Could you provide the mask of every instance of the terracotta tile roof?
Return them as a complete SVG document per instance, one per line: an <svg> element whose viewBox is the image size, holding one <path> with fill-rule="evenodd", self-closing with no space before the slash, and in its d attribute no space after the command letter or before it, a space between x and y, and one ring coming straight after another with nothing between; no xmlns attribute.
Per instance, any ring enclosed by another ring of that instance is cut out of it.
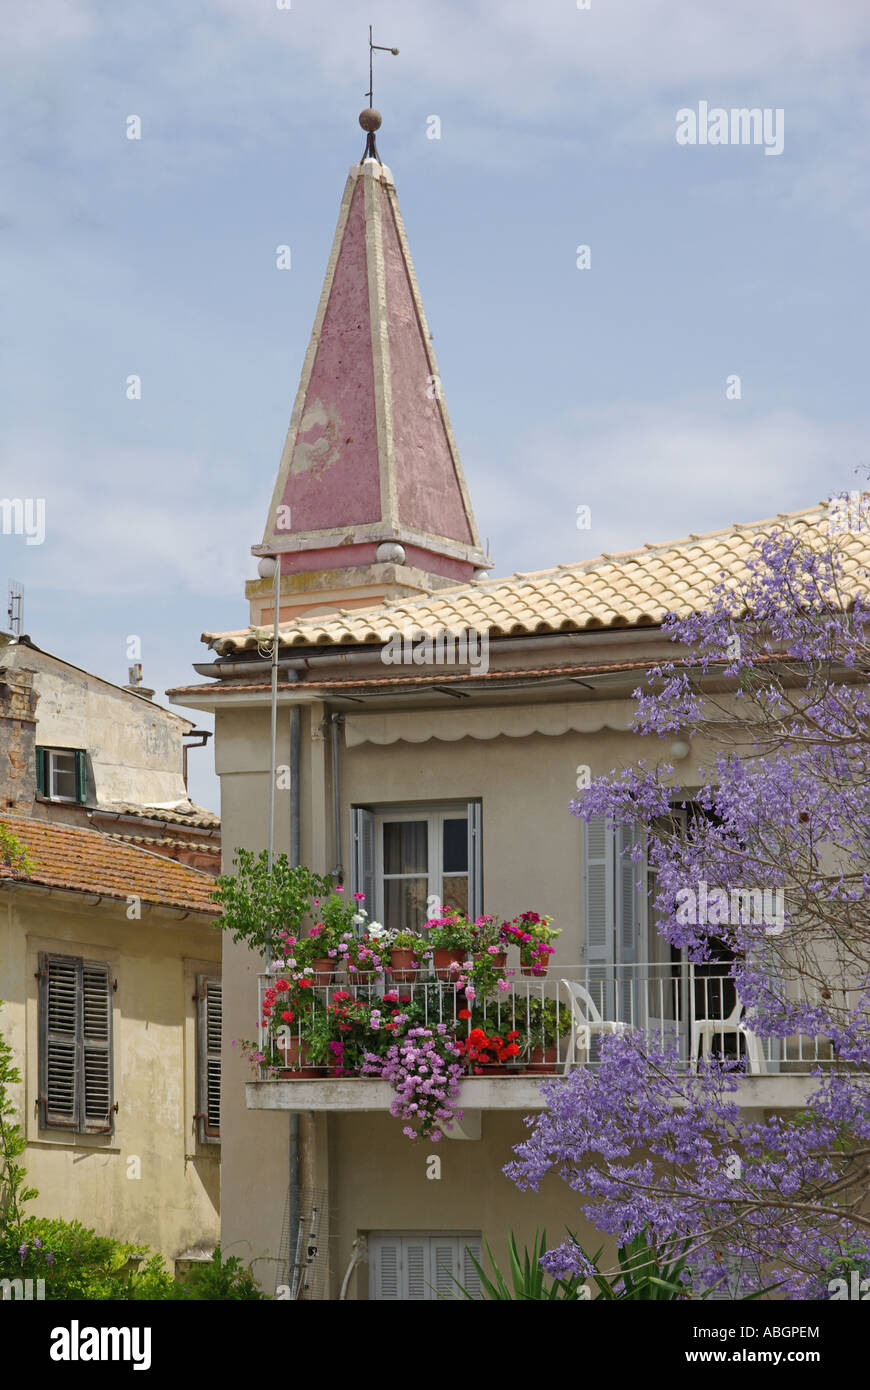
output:
<svg viewBox="0 0 870 1390"><path fill-rule="evenodd" d="M215 889L212 875L107 836L95 830L4 814L0 819L21 842L34 864L32 872L26 875L17 874L13 868L0 860L0 880L16 880L127 900L128 895L137 895L143 902L215 915L220 909L207 896Z"/></svg>
<svg viewBox="0 0 870 1390"><path fill-rule="evenodd" d="M188 809L178 808L170 809L152 805L140 805L132 803L107 803L94 809L101 811L115 812L144 819L152 820L156 823L166 822L171 824L186 825L197 828L216 828L220 826L220 816L191 802Z"/></svg>
<svg viewBox="0 0 870 1390"><path fill-rule="evenodd" d="M685 614L703 607L721 573L742 571L756 538L780 524L791 525L820 549L828 540L828 504L821 505L746 525L739 525L615 555L604 554L589 561L560 565L554 569L439 589L419 598L392 600L366 609L342 610L283 625L280 630L283 646L338 646L382 643L406 627L486 630L491 637L657 625L669 610ZM870 534L857 528L840 536L847 574L855 574L870 561ZM202 634L202 640L221 654L257 648L257 630L250 628L230 632Z"/></svg>

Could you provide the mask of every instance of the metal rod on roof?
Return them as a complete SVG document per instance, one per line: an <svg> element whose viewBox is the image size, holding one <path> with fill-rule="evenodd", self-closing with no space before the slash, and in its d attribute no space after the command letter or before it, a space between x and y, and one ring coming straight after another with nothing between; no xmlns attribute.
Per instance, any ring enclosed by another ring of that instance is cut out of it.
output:
<svg viewBox="0 0 870 1390"><path fill-rule="evenodd" d="M274 852L277 746L277 705L280 575L281 565L279 556L274 556L275 565L273 599L274 606L271 663L271 715L270 738L270 782L267 866L270 876L273 868ZM271 926L266 945L266 965L267 971L271 964Z"/></svg>

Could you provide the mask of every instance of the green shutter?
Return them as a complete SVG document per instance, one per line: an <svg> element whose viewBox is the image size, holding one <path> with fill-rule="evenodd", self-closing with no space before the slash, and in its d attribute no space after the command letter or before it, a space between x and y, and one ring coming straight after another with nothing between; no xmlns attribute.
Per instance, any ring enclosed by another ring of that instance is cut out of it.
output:
<svg viewBox="0 0 870 1390"><path fill-rule="evenodd" d="M37 745L35 752L36 754L36 784L37 792L42 795L46 795L45 760L46 749Z"/></svg>
<svg viewBox="0 0 870 1390"><path fill-rule="evenodd" d="M75 761L77 796L80 803L87 803L87 756L84 750L75 750Z"/></svg>

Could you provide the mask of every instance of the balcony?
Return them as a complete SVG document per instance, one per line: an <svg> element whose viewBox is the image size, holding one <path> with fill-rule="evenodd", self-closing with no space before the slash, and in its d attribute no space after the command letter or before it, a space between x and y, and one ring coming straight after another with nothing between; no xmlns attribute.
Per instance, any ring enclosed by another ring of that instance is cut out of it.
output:
<svg viewBox="0 0 870 1390"><path fill-rule="evenodd" d="M409 983L378 979L366 984L339 979L317 984L305 995L305 1015L279 1024L280 976L259 975L259 1077L246 1086L247 1108L301 1111L388 1111L394 1094L387 1081L359 1073L370 1009L388 1018L393 1010L414 1012L419 1026L443 1025L463 1043L475 1028L504 1044L509 1037L515 1053L468 1061L458 1103L466 1112L505 1110L528 1112L545 1108L539 1084L576 1066L597 1067L602 1037L628 1029L642 1029L652 1041L675 1043L687 1072L706 1054L741 1060L745 1066L736 1098L744 1106L788 1108L804 1105L815 1084L810 1074L833 1059L826 1041L799 1034L782 1040L756 1037L724 965L664 965L643 963L607 971L595 966L557 966L543 979L506 971L508 989L475 999L471 1018L462 988L430 976ZM341 1028L359 1040L351 1063L342 1067ZM271 1024L262 1022L269 999L273 999Z"/></svg>

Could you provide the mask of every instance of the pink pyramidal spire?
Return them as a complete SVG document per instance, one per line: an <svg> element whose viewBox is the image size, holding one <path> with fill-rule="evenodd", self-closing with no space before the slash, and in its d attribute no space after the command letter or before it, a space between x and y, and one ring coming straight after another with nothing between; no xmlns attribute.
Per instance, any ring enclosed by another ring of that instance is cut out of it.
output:
<svg viewBox="0 0 870 1390"><path fill-rule="evenodd" d="M493 564L482 550L451 426L390 170L371 155L351 167L342 201L334 240L261 545L253 546L254 555L281 554L280 620L288 622L308 611L359 607L470 580ZM269 623L273 616L272 581L253 581L248 587L254 624Z"/></svg>

